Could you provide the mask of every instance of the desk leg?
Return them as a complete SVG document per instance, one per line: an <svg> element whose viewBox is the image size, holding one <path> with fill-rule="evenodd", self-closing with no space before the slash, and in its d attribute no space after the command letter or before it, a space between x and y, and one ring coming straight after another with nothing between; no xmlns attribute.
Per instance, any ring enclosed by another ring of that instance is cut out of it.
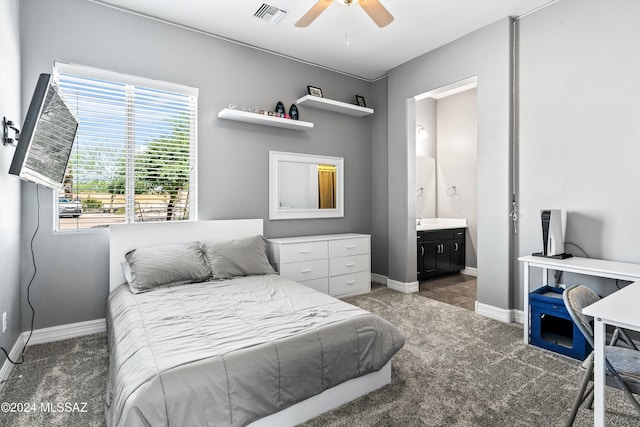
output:
<svg viewBox="0 0 640 427"><path fill-rule="evenodd" d="M606 423L605 400L605 376L604 359L605 337L605 324L600 318L596 318L594 324L594 405L594 426L603 427Z"/></svg>
<svg viewBox="0 0 640 427"><path fill-rule="evenodd" d="M524 343L525 345L529 343L529 329L530 319L529 306L530 278L529 280L530 267L528 262L524 262L523 266L524 268L523 295L523 315Z"/></svg>

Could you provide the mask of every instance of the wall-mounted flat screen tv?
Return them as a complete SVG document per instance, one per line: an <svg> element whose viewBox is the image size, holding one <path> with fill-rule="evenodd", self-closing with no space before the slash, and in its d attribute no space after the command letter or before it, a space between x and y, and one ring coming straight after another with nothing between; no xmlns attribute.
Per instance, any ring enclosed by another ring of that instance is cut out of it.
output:
<svg viewBox="0 0 640 427"><path fill-rule="evenodd" d="M19 138L17 147L8 173L16 175L22 179L55 189L62 188L66 170L78 127L78 120L66 104L50 74L43 73L39 77Z"/></svg>

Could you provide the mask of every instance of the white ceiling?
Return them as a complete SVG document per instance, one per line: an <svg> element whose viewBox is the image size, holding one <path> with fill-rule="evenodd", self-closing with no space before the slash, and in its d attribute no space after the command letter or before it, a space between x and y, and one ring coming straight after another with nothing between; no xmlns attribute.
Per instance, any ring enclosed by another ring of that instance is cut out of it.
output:
<svg viewBox="0 0 640 427"><path fill-rule="evenodd" d="M508 16L520 16L557 0L380 0L395 19L391 24L379 29L359 5L346 6L337 2L329 7L308 28L297 28L293 24L315 4L316 0L169 0L93 0L98 3L107 4L253 46L368 80L374 80L385 75L387 71L418 56ZM263 2L288 12L276 25L252 16Z"/></svg>

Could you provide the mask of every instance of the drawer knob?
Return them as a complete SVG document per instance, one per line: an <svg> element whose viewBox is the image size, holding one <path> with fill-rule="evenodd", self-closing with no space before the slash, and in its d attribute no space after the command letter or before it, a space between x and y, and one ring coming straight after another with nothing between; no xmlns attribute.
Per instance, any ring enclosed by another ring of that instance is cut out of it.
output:
<svg viewBox="0 0 640 427"><path fill-rule="evenodd" d="M349 245L345 247L347 248L345 249L355 249L355 245Z"/></svg>
<svg viewBox="0 0 640 427"><path fill-rule="evenodd" d="M352 285L356 283L356 281L354 280L349 280L351 281L347 281L346 284L348 285Z"/></svg>
<svg viewBox="0 0 640 427"><path fill-rule="evenodd" d="M305 269L301 270L301 273L306 274L311 272L311 269Z"/></svg>
<svg viewBox="0 0 640 427"><path fill-rule="evenodd" d="M298 251L302 254L307 254L311 253L311 250L309 249L306 249Z"/></svg>
<svg viewBox="0 0 640 427"><path fill-rule="evenodd" d="M349 263L347 263L346 266L349 267L353 267L357 264L353 262Z"/></svg>

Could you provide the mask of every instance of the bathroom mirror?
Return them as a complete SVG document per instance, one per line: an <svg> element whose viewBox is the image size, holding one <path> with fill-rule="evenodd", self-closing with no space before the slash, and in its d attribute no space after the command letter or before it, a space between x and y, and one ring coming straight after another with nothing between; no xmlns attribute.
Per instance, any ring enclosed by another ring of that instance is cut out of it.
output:
<svg viewBox="0 0 640 427"><path fill-rule="evenodd" d="M344 216L344 206L343 187L344 177L343 158L284 152L270 151L269 182L269 219L273 220L284 219L335 218Z"/></svg>
<svg viewBox="0 0 640 427"><path fill-rule="evenodd" d="M422 156L416 156L416 218L437 218L436 176L436 159Z"/></svg>

